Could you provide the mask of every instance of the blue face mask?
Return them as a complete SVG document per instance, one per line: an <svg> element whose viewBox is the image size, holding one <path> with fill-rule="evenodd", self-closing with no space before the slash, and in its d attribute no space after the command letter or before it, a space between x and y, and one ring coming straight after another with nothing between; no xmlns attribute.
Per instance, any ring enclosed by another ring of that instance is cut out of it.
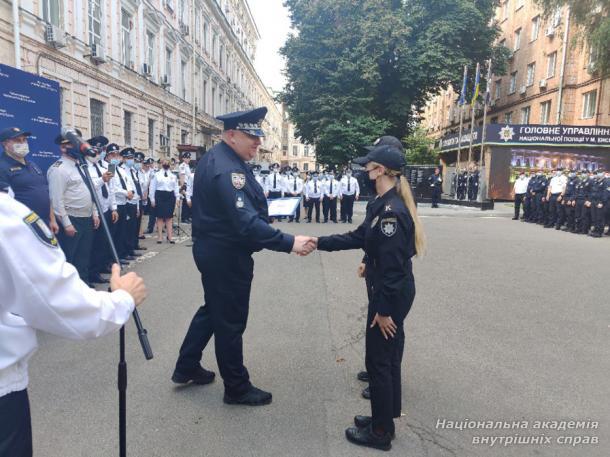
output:
<svg viewBox="0 0 610 457"><path fill-rule="evenodd" d="M135 163L134 167L135 167L136 170L140 170L142 168L142 164L140 163Z"/></svg>
<svg viewBox="0 0 610 457"><path fill-rule="evenodd" d="M134 165L134 159L127 159L125 163L128 168L132 168Z"/></svg>
<svg viewBox="0 0 610 457"><path fill-rule="evenodd" d="M99 156L99 160L104 160L106 156L106 152L105 151L101 151L103 152L100 152Z"/></svg>
<svg viewBox="0 0 610 457"><path fill-rule="evenodd" d="M120 164L120 160L116 158L114 158L110 160L110 164L117 166Z"/></svg>

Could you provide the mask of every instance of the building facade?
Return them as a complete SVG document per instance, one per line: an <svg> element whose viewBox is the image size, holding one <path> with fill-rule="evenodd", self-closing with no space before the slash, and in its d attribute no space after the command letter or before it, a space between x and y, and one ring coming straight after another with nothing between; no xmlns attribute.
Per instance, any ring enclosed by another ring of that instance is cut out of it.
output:
<svg viewBox="0 0 610 457"><path fill-rule="evenodd" d="M103 134L122 146L131 146L154 157L176 157L181 145L210 147L218 141L222 126L214 117L224 113L264 105L270 109L264 127L268 135L262 149L281 150L282 116L253 66L259 33L246 0L16 0L0 3L0 58L2 62L59 82L61 86L61 125L79 128L85 137Z"/></svg>

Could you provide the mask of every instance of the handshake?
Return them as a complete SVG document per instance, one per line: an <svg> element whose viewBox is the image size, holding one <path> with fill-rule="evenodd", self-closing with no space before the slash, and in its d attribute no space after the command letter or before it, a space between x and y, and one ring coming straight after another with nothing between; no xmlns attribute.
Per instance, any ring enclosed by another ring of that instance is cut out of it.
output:
<svg viewBox="0 0 610 457"><path fill-rule="evenodd" d="M296 235L292 249L292 253L293 252L300 256L306 256L312 252L317 249L318 239L319 238L300 235Z"/></svg>

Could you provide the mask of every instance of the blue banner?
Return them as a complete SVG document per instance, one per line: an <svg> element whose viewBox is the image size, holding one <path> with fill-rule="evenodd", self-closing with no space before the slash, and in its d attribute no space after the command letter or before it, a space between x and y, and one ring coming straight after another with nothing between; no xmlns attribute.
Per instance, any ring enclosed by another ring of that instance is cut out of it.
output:
<svg viewBox="0 0 610 457"><path fill-rule="evenodd" d="M32 134L28 141L30 153L26 158L35 163L45 172L60 156L58 146L54 144L55 137L61 133L60 108L60 87L59 83L0 63L0 130L9 127L17 127Z"/></svg>

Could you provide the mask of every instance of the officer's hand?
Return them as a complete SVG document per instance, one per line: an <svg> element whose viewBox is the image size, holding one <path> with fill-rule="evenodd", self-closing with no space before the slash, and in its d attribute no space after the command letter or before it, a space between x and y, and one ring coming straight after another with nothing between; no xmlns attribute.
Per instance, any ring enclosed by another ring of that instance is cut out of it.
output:
<svg viewBox="0 0 610 457"><path fill-rule="evenodd" d="M65 226L64 230L67 236L72 237L77 233L77 231L74 227L73 225L70 225L66 227Z"/></svg>
<svg viewBox="0 0 610 457"><path fill-rule="evenodd" d="M597 203L597 208L601 209L603 206L602 202L601 204L600 202L598 205Z"/></svg>
<svg viewBox="0 0 610 457"><path fill-rule="evenodd" d="M192 208L192 202L191 200L187 200L187 204L189 208Z"/></svg>
<svg viewBox="0 0 610 457"><path fill-rule="evenodd" d="M108 183L113 176L113 174L109 172L105 172L102 176L102 180L106 183Z"/></svg>
<svg viewBox="0 0 610 457"><path fill-rule="evenodd" d="M360 263L357 270L357 276L361 278L363 278L365 277L366 267L365 263Z"/></svg>
<svg viewBox="0 0 610 457"><path fill-rule="evenodd" d="M355 199L357 202L359 200L359 196L356 196Z"/></svg>
<svg viewBox="0 0 610 457"><path fill-rule="evenodd" d="M130 294L134 301L136 306L139 306L145 299L147 295L147 291L143 279L133 272L120 276L120 268L118 264L113 264L112 269L112 274L110 280L110 287L112 291L123 290Z"/></svg>
<svg viewBox="0 0 610 457"><path fill-rule="evenodd" d="M156 203L153 201L151 201L151 205L153 209L154 208L156 207Z"/></svg>
<svg viewBox="0 0 610 457"><path fill-rule="evenodd" d="M377 313L374 318L370 328L372 328L376 325L378 325L383 335L386 340L390 337L394 338L397 327L390 316L381 316Z"/></svg>
<svg viewBox="0 0 610 457"><path fill-rule="evenodd" d="M590 207L591 206L591 202L590 201L586 201L585 204L586 207Z"/></svg>
<svg viewBox="0 0 610 457"><path fill-rule="evenodd" d="M306 236L298 235L295 238L294 243L291 251L301 256L305 256L309 254L314 251L317 247L317 238L310 237Z"/></svg>
<svg viewBox="0 0 610 457"><path fill-rule="evenodd" d="M562 196L558 196L557 201L562 201Z"/></svg>
<svg viewBox="0 0 610 457"><path fill-rule="evenodd" d="M117 222L118 222L119 216L118 212L116 211L112 211L111 218L112 216L112 222L113 224Z"/></svg>
<svg viewBox="0 0 610 457"><path fill-rule="evenodd" d="M128 191L127 198L128 200L132 200L134 195L133 191Z"/></svg>
<svg viewBox="0 0 610 457"><path fill-rule="evenodd" d="M49 226L50 230L54 233L52 234L58 234L59 232L59 226L56 221L52 220L54 221L50 221Z"/></svg>
<svg viewBox="0 0 610 457"><path fill-rule="evenodd" d="M309 197L306 197L306 201L309 201L310 200Z"/></svg>
<svg viewBox="0 0 610 457"><path fill-rule="evenodd" d="M100 224L100 220L99 216L95 215L93 215L93 225L95 230L97 230L99 228Z"/></svg>

